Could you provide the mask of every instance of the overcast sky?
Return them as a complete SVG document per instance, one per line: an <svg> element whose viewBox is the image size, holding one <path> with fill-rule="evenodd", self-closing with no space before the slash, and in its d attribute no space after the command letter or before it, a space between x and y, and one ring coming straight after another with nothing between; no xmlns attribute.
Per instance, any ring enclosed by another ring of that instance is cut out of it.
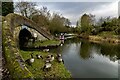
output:
<svg viewBox="0 0 120 80"><path fill-rule="evenodd" d="M90 13L96 16L97 19L101 17L105 17L109 16L114 17L118 17L118 0L104 0L104 1L102 0L102 2L99 0L92 0L93 2L88 1L90 0L84 0L84 3L83 0L80 1L82 2L76 2L79 0L68 0L72 2L55 2L55 0L49 0L53 2L44 2L42 1L44 0L40 0L43 2L38 2L37 1L38 7L36 8L41 8L42 6L46 6L51 13L56 12L60 13L61 14L65 17L69 19L70 19L70 20L72 23L72 25L76 25L76 22L81 16L82 15L85 13ZM34 2L37 0L29 0ZM25 1L27 0L23 0Z"/></svg>
<svg viewBox="0 0 120 80"><path fill-rule="evenodd" d="M114 2L48 2L36 3L38 4L38 8L42 8L40 7L45 6L50 10L51 13L56 12L60 13L61 14L65 17L69 19L70 19L70 20L72 23L72 25L76 25L76 21L79 20L79 19L81 16L82 15L85 13L89 13L88 14L90 13L96 16L96 20L97 19L101 17L106 17L110 16L113 17L117 17L118 15L118 2L116 1Z"/></svg>

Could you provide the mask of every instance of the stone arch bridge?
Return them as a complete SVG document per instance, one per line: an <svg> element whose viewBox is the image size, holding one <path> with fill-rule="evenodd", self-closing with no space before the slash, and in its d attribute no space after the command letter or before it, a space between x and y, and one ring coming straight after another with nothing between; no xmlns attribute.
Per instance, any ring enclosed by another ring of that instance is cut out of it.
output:
<svg viewBox="0 0 120 80"><path fill-rule="evenodd" d="M11 27L11 32L14 32L15 28L21 25L25 25L28 26L28 27L33 29L37 31L46 38L49 39L53 39L53 36L49 33L40 27L35 23L31 20L22 16L12 13L10 15L9 13L6 17L6 21L8 22L10 29Z"/></svg>
<svg viewBox="0 0 120 80"><path fill-rule="evenodd" d="M36 24L31 20L22 16L21 16L17 14L11 13L7 15L2 21L2 45L3 55L5 56L7 65L9 70L11 74L18 76L14 78L31 78L32 76L31 72L29 71L25 65L25 64L21 55L18 53L20 53L17 43L18 45L18 37L20 29L19 29L20 27L19 26L23 25L28 26L28 27L33 29L37 31L46 38L50 40L54 39L54 38L51 34L44 30ZM17 67L18 72L17 70L17 73L14 72L14 71ZM12 77L14 77L13 75Z"/></svg>

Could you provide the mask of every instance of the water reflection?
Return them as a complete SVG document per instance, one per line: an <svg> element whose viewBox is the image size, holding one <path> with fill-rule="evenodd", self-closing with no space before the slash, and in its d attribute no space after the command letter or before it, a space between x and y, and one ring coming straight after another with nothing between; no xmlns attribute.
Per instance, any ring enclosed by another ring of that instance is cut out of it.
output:
<svg viewBox="0 0 120 80"><path fill-rule="evenodd" d="M119 46L117 45L109 45L103 44L105 45L101 45L101 54L107 56L109 56L109 59L113 61L115 61L119 59L120 57L119 53L120 54L119 50Z"/></svg>
<svg viewBox="0 0 120 80"><path fill-rule="evenodd" d="M109 58L110 60L115 62L116 61L120 58L120 54L119 56L120 53L118 48L120 47L118 45L106 44L99 44L91 43L87 41L82 41L81 44L82 42L81 47L80 55L83 59L94 58L92 55L95 51L98 55L102 54L102 56L110 57Z"/></svg>
<svg viewBox="0 0 120 80"><path fill-rule="evenodd" d="M81 42L80 57L82 57L84 59L92 58L91 51L91 47L90 43L86 42Z"/></svg>
<svg viewBox="0 0 120 80"><path fill-rule="evenodd" d="M52 51L56 53L61 53L66 67L72 74L72 77L77 78L117 78L118 76L118 60L120 57L120 51L119 47L120 47L119 45L101 44L97 44L88 42L89 41L82 40L75 38L67 40L66 40L63 46L56 48L58 49L53 49Z"/></svg>

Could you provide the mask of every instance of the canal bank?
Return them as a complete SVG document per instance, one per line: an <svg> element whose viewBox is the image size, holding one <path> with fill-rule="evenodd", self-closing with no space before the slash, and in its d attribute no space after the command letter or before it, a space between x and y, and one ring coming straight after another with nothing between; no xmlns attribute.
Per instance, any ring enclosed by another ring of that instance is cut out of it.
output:
<svg viewBox="0 0 120 80"><path fill-rule="evenodd" d="M113 37L109 38L111 37L106 37L95 35L96 36L92 35L78 35L79 38L81 38L89 40L90 42L99 43L104 43L105 42L113 44L120 44L120 39L118 39L118 37L111 38Z"/></svg>
<svg viewBox="0 0 120 80"><path fill-rule="evenodd" d="M21 50L20 52L23 57L24 60L26 60L30 58L30 55L32 52L35 60L33 64L31 65L33 66L30 66L26 64L27 67L33 75L34 77L34 79L39 78L39 79L42 78L40 79L49 78L47 79L51 78L55 79L53 78L57 79L56 78L60 79L65 78L71 78L71 75L69 71L67 70L62 62L60 64L57 60L56 57L56 53L43 52L39 51L23 51ZM55 60L51 62L52 65L50 70L46 71L43 71L43 68L45 64L45 62L47 55L54 55L55 59ZM42 56L44 58L42 59L37 59L36 56L37 54Z"/></svg>
<svg viewBox="0 0 120 80"><path fill-rule="evenodd" d="M33 64L32 65L32 66L27 65L29 64L25 64L30 71L36 80L37 78L40 79L46 79L44 78L49 79L53 79L51 78L55 79L59 79L62 80L62 78L72 78L71 75L71 74L66 68L64 65L64 62L59 63L57 60L57 54L59 53L55 53L49 52L49 50L56 48L60 46L61 41L57 40L48 40L44 41L36 41L33 45L29 45L28 49L26 50L20 50L20 53L24 60L25 61L30 58L31 58L30 55L31 57L31 53L33 53L33 56L35 60ZM43 67L45 66L45 62L46 60L48 55L53 55L55 59L51 62L52 65L50 70L47 71L43 71ZM40 55L43 57L39 59L37 59L36 55ZM37 46L31 50L31 48L29 48L31 46ZM42 47L47 46L44 48Z"/></svg>

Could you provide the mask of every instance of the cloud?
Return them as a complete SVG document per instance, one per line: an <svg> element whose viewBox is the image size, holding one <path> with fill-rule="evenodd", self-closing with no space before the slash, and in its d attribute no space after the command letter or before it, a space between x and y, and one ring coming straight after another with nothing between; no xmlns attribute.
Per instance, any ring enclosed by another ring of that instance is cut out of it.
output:
<svg viewBox="0 0 120 80"><path fill-rule="evenodd" d="M103 17L108 17L109 16L114 17L118 17L118 1L110 3L103 5L99 6L93 9L88 10L87 12L92 14L96 15L96 18Z"/></svg>
<svg viewBox="0 0 120 80"><path fill-rule="evenodd" d="M107 3L103 3L99 2L100 3L96 2L41 2L43 3L38 3L38 8L41 8L43 6L49 7L47 8L52 12L50 13L57 12L61 14L65 17L69 19L70 19L70 20L72 23L72 25L76 25L76 21L80 18L80 15L88 11L90 10L88 9L92 9L96 7L96 6L100 6L104 4L108 4Z"/></svg>
<svg viewBox="0 0 120 80"><path fill-rule="evenodd" d="M95 18L98 19L101 17L109 17L107 16L114 17L118 17L118 1L114 1L116 2L111 2L97 3L96 2L92 3L93 2L90 3L89 1L89 5L93 5L91 6L84 5L86 6L84 7L85 6L81 7L84 9L80 9L80 12L77 8L76 13L71 14L73 13L69 13L69 10L67 14L64 14L68 16L71 21L72 21L73 25L75 25L77 20L79 20L80 17L85 13L89 13L95 15ZM120 12L119 10L119 14L120 16ZM88 3L84 3L86 4Z"/></svg>

